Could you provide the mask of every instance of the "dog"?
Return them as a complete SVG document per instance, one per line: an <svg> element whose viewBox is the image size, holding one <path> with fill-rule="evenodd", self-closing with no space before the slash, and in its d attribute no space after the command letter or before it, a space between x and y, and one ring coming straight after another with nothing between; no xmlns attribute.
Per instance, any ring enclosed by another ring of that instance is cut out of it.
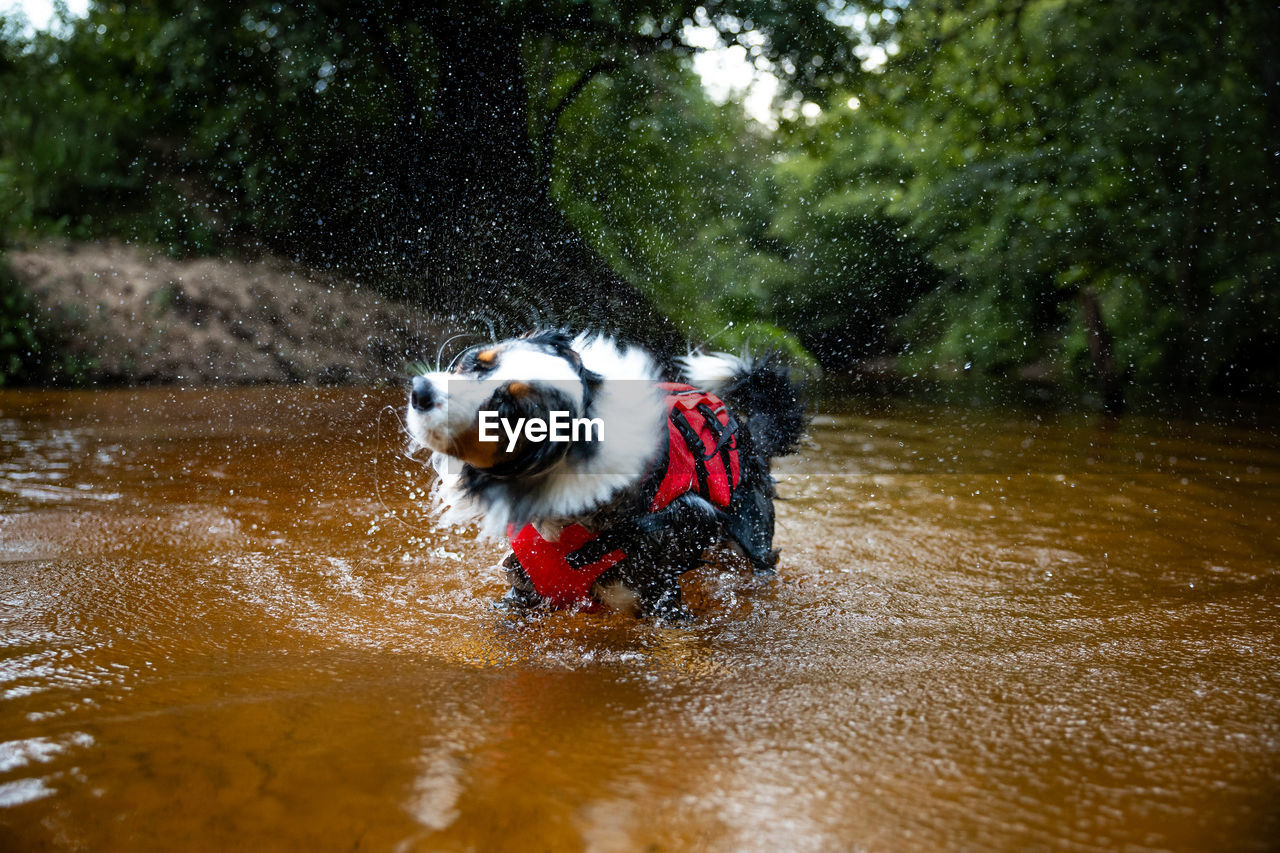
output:
<svg viewBox="0 0 1280 853"><path fill-rule="evenodd" d="M795 449L807 424L800 393L774 353L755 358L718 352L676 358L679 374L667 376L650 354L602 335L541 329L519 338L473 347L460 354L449 371L426 372L412 378L406 420L412 450L430 449L442 524L478 526L483 536L510 538L511 550L501 563L512 586L498 605L507 608L610 608L642 618L690 619L681 598L679 577L702 564L707 550L725 544L746 558L757 576L773 576L779 553L773 548L775 489L769 463Z"/></svg>

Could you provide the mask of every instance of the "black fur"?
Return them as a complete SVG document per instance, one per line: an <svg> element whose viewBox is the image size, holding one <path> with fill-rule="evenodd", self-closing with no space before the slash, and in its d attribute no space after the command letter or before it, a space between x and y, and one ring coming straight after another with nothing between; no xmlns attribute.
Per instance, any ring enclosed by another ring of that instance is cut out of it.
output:
<svg viewBox="0 0 1280 853"><path fill-rule="evenodd" d="M745 413L749 431L755 442L758 455L769 458L787 455L794 451L807 425L804 405L799 388L791 381L781 362L781 355L774 350L755 358L751 363L748 370L734 377L718 394L740 415Z"/></svg>
<svg viewBox="0 0 1280 853"><path fill-rule="evenodd" d="M579 561L583 566L620 547L628 556L604 573L592 589L596 593L620 581L639 598L639 616L678 619L690 617L681 601L679 579L685 573L703 564L706 551L721 542L735 543L750 562L756 575L773 576L779 553L773 548L775 487L770 471L771 458L793 452L807 424L800 393L773 355L756 360L716 391L738 422L737 438L740 478L727 508L721 509L693 492L680 496L658 513L649 513L648 506L662 472L656 472L580 523L600 532L598 539L584 547ZM512 587L503 600L504 606L535 606L541 601L515 555L510 553L503 563Z"/></svg>

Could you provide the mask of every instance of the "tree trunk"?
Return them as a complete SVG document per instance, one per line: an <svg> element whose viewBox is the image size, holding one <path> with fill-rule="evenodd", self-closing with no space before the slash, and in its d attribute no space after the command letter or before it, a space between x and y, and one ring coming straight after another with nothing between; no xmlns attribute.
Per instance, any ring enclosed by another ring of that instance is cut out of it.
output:
<svg viewBox="0 0 1280 853"><path fill-rule="evenodd" d="M410 94L417 87L393 52L385 64L397 81L406 110L405 121L404 157L385 166L400 171L399 193L411 206L395 225L404 263L401 285L407 296L437 308L446 302L451 312L496 324L501 335L541 324L598 328L641 343L667 357L680 338L671 322L645 297L617 276L553 205L529 129L528 100L519 29L473 16L431 21L437 78L427 107Z"/></svg>
<svg viewBox="0 0 1280 853"><path fill-rule="evenodd" d="M1124 409L1124 391L1115 363L1112 337L1103 319L1100 302L1096 290L1086 286L1079 294L1083 323L1090 354L1092 370L1102 402L1104 412L1109 415L1120 415Z"/></svg>
<svg viewBox="0 0 1280 853"><path fill-rule="evenodd" d="M1178 303L1181 321L1175 358L1178 381L1187 389L1204 384L1208 378L1205 374L1205 338L1201 324L1203 305L1200 265L1200 250L1203 200L1209 169L1206 140L1202 140L1197 152L1197 160L1190 186L1186 191L1186 202L1181 239L1181 256L1174 271L1174 288Z"/></svg>

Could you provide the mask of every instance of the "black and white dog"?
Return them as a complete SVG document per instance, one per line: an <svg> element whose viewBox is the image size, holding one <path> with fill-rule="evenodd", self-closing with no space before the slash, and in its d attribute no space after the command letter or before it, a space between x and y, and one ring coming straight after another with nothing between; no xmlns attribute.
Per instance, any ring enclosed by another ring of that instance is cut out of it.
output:
<svg viewBox="0 0 1280 853"><path fill-rule="evenodd" d="M450 372L430 372L414 377L406 419L413 447L431 449L444 524L477 524L484 535L511 538L512 551L503 562L512 587L503 600L506 606L609 607L641 617L685 617L678 578L703 562L704 551L723 542L746 556L757 574L772 575L775 566L772 458L794 450L806 421L797 388L772 356L756 359L715 353L682 358L679 382L665 382L651 355L601 336L544 331L463 352Z"/></svg>

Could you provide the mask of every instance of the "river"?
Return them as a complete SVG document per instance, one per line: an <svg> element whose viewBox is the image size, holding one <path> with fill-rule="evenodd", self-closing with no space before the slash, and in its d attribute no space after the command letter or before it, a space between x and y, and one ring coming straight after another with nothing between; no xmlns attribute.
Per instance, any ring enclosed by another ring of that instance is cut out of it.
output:
<svg viewBox="0 0 1280 853"><path fill-rule="evenodd" d="M685 585L697 621L677 628L580 613L503 615L489 606L505 590L495 566L502 546L434 526L421 461L404 457L400 390L277 387L204 391L0 392L0 849L122 850L327 849L364 850L914 850L1273 849L1280 830L1280 442L1276 429L1226 417L1203 423L851 401L820 408L804 451L777 464L779 578L765 585L729 568L708 569Z"/></svg>

